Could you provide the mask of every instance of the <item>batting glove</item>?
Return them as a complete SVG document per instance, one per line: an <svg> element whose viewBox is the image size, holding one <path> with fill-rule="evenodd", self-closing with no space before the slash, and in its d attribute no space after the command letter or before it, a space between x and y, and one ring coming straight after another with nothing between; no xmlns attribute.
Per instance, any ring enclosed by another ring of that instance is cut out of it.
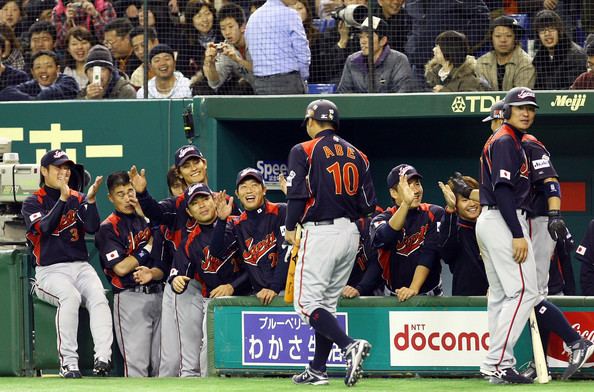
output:
<svg viewBox="0 0 594 392"><path fill-rule="evenodd" d="M561 215L559 210L550 210L548 213L549 218L548 223L548 230L551 237L554 241L558 241L562 242L565 251L570 252L573 247L574 243L572 236L567 227Z"/></svg>
<svg viewBox="0 0 594 392"><path fill-rule="evenodd" d="M453 183L453 192L461 195L466 198L469 198L472 191L472 189L464 180L461 173L455 171L452 176L448 179Z"/></svg>

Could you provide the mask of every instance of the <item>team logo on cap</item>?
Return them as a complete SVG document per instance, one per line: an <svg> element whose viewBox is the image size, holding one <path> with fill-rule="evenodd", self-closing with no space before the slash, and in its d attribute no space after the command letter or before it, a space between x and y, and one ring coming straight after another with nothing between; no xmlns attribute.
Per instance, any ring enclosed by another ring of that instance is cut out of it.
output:
<svg viewBox="0 0 594 392"><path fill-rule="evenodd" d="M178 157L180 158L184 157L187 153L191 151L195 151L195 148L193 146L189 146L189 147L184 148L179 152Z"/></svg>
<svg viewBox="0 0 594 392"><path fill-rule="evenodd" d="M242 170L240 174L240 177L242 177L250 173L257 174L258 174L258 171L255 169L251 168L247 168L243 170Z"/></svg>
<svg viewBox="0 0 594 392"><path fill-rule="evenodd" d="M535 94L532 91L528 90L523 90L518 94L518 98L520 98L522 99L530 97L535 98Z"/></svg>
<svg viewBox="0 0 594 392"><path fill-rule="evenodd" d="M197 183L192 185L188 188L188 196L191 196L198 188L202 187L202 185L201 183Z"/></svg>
<svg viewBox="0 0 594 392"><path fill-rule="evenodd" d="M61 158L61 157L66 155L66 152L59 150L54 153L53 158L56 159Z"/></svg>
<svg viewBox="0 0 594 392"><path fill-rule="evenodd" d="M503 118L503 110L499 109L493 111L493 115L492 117L496 119L501 118Z"/></svg>
<svg viewBox="0 0 594 392"><path fill-rule="evenodd" d="M399 172L399 176L402 176L406 174L412 167L409 165L403 166L405 167L400 168Z"/></svg>

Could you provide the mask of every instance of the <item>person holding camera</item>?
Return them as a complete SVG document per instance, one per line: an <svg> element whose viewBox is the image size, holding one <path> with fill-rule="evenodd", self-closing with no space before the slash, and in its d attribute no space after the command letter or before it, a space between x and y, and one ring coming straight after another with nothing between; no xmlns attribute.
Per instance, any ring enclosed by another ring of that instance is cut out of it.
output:
<svg viewBox="0 0 594 392"><path fill-rule="evenodd" d="M221 32L226 41L219 43L208 43L205 55L203 71L210 88L218 94L232 94L236 95L253 94L252 83L253 85L252 63L246 59L247 50L244 37L245 25L245 15L243 9L235 4L227 4L220 9L217 15Z"/></svg>
<svg viewBox="0 0 594 392"><path fill-rule="evenodd" d="M173 98L191 98L192 94L190 86L190 80L180 72L176 70L176 63L173 50L169 45L163 44L158 44L149 52L149 59L151 68L155 76L148 83L148 98L154 99ZM144 86L137 91L137 98L144 98Z"/></svg>
<svg viewBox="0 0 594 392"><path fill-rule="evenodd" d="M15 85L25 82L29 79L26 73L18 69L5 64L4 65L0 58L0 91L8 86ZM6 43L7 42L2 34L0 32L0 54L4 52Z"/></svg>
<svg viewBox="0 0 594 392"><path fill-rule="evenodd" d="M115 67L109 49L102 45L95 45L90 51L84 69L90 83L80 91L78 99L132 99L136 98L136 91L129 81L121 76Z"/></svg>
<svg viewBox="0 0 594 392"><path fill-rule="evenodd" d="M96 0L92 1L84 0L58 0L52 11L52 16L51 23L56 26L57 34L57 48L64 48L66 43L66 37L68 32L71 28L79 25L84 27L91 32L99 42L103 42L105 25L117 17L113 6L110 1L102 0Z"/></svg>

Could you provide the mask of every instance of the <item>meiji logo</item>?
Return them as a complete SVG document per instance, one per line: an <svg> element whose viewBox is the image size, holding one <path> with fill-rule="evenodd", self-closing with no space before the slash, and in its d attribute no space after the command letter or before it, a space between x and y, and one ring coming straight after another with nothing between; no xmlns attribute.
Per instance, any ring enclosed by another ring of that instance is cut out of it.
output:
<svg viewBox="0 0 594 392"><path fill-rule="evenodd" d="M523 90L518 94L518 98L523 99L529 97L535 98L535 94L532 91L528 90Z"/></svg>
<svg viewBox="0 0 594 392"><path fill-rule="evenodd" d="M58 151L57 150L53 156L53 158L57 159L61 157L66 155L66 152L59 150Z"/></svg>
<svg viewBox="0 0 594 392"><path fill-rule="evenodd" d="M489 337L488 331L482 334L473 331L467 332L444 332L436 331L429 333L425 333L426 324L404 324L404 330L396 333L393 339L393 344L396 349L402 351L410 349L417 351L421 351L425 350L432 351L473 351L488 350L489 347L487 342Z"/></svg>
<svg viewBox="0 0 594 392"><path fill-rule="evenodd" d="M195 151L195 148L193 146L189 146L189 147L184 148L179 152L178 157L180 158L184 157L187 153L191 151Z"/></svg>
<svg viewBox="0 0 594 392"><path fill-rule="evenodd" d="M568 95L556 95L555 100L551 102L551 107L569 107L571 111L576 111L580 108L585 106L587 95L585 94L574 94L572 98Z"/></svg>

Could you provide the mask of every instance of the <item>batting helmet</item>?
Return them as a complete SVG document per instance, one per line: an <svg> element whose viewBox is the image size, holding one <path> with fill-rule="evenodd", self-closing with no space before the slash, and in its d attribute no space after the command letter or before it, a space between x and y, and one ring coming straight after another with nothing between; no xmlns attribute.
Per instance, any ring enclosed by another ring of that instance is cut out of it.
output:
<svg viewBox="0 0 594 392"><path fill-rule="evenodd" d="M509 91L506 95L504 99L504 111L503 115L505 119L509 119L511 116L512 106L516 106L531 105L537 108L539 107L537 103L535 94L530 88L524 87L515 87Z"/></svg>
<svg viewBox="0 0 594 392"><path fill-rule="evenodd" d="M489 116L485 117L482 121L483 122L488 122L497 119L503 119L504 105L505 107L504 101L496 101L491 107Z"/></svg>
<svg viewBox="0 0 594 392"><path fill-rule="evenodd" d="M304 121L303 119L302 127L306 127L307 119L311 118L319 121L330 122L334 124L337 130L339 126L339 112L337 106L332 102L328 100L323 99L319 99L312 102L307 106Z"/></svg>

